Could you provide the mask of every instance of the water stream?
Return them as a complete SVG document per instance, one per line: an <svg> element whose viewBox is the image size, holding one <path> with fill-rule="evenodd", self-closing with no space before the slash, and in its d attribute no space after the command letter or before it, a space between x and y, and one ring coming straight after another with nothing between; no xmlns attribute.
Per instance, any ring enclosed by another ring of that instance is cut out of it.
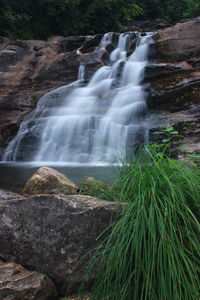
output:
<svg viewBox="0 0 200 300"><path fill-rule="evenodd" d="M110 53L110 65L104 66L97 70L87 85L83 87L81 83L85 80L85 67L82 63L79 70L78 79L75 83L62 87L44 95L38 103L36 110L31 113L21 125L18 134L11 142L5 152L3 158L4 161L58 162L81 164L97 164L100 160L104 163L111 163L115 157L123 158L139 144L148 142L148 124L146 120L146 93L142 82L145 67L147 63L148 49L151 39L150 35L142 36L138 36L138 41L134 51L127 59L127 54L131 33L124 33L119 36L118 44L114 50ZM105 34L98 48L104 48L111 39L113 34Z"/></svg>

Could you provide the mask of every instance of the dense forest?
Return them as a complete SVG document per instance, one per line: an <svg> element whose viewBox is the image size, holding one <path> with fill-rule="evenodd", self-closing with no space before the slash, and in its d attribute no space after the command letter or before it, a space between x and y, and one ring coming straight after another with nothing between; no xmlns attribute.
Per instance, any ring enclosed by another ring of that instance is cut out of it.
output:
<svg viewBox="0 0 200 300"><path fill-rule="evenodd" d="M73 35L102 33L113 30L117 30L119 24L122 24L128 21L152 19L160 18L168 20L177 21L197 16L200 12L200 0L112 0L27 0L1 0L0 15L0 35L16 39L44 39L52 35Z"/></svg>

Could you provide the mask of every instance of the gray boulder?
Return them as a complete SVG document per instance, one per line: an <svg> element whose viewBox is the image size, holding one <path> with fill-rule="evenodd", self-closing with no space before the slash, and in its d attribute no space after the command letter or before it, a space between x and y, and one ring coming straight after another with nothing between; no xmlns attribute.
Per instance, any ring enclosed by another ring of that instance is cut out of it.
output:
<svg viewBox="0 0 200 300"><path fill-rule="evenodd" d="M107 228L110 223L111 219L121 212L121 208L117 204L97 199L89 196L73 195L63 197L51 195L39 195L21 199L4 201L0 205L0 256L3 260L16 262L32 270L46 274L55 282L60 292L64 285L71 289L74 293L73 287L77 288L79 284L85 277L88 259L92 256L91 250L95 248L98 244L108 233L107 231L97 242L97 237ZM89 280L97 277L97 269L90 275Z"/></svg>

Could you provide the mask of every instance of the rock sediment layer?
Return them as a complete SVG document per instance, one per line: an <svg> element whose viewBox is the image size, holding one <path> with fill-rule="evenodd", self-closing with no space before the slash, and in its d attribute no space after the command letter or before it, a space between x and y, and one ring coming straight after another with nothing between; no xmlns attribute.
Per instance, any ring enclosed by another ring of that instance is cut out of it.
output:
<svg viewBox="0 0 200 300"><path fill-rule="evenodd" d="M179 142L179 144L186 147L185 152L200 153L200 63L200 18L183 23L179 23L172 27L165 29L154 36L154 42L150 54L152 62L146 69L146 81L151 83L149 102L152 112L158 116L158 121L154 123L152 131L156 128L163 128L171 125L180 132L183 136ZM155 137L151 136L152 140Z"/></svg>

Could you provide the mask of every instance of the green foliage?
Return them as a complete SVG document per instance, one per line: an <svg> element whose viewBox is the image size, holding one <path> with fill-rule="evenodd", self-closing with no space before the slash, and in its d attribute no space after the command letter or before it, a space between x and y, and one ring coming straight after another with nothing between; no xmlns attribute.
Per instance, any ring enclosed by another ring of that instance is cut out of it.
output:
<svg viewBox="0 0 200 300"><path fill-rule="evenodd" d="M153 134L156 135L163 135L166 137L162 139L163 144L164 143L166 143L166 145L172 142L174 138L180 137L184 137L181 135L180 135L178 131L174 130L175 129L171 126L172 127L168 127L162 130L154 132Z"/></svg>
<svg viewBox="0 0 200 300"><path fill-rule="evenodd" d="M31 30L29 33L29 29L27 32L27 28L24 28L25 24L32 21L31 20L31 16L22 11L20 13L11 9L11 7L7 6L2 6L0 9L0 34L3 36L12 36L12 38L22 37L25 38L31 38Z"/></svg>
<svg viewBox="0 0 200 300"><path fill-rule="evenodd" d="M27 1L19 0L19 2L13 1L6 5L2 4L0 8L0 35L4 36L8 36L12 38L26 39L31 38L46 38L52 35L73 35L102 33L116 29L118 24L136 19L149 18L162 18L175 20L177 21L181 19L196 16L200 13L200 4L198 0L136 0L94 0L90 1L82 0L43 0Z"/></svg>
<svg viewBox="0 0 200 300"><path fill-rule="evenodd" d="M158 151L166 154L171 157L177 157L177 156L181 149L181 146L179 147L176 146L176 142L182 138L183 138L183 135L182 135L176 130L175 130L172 126L168 127L159 131L156 131L152 134L157 135L160 137L160 144L158 143L151 146L152 147Z"/></svg>
<svg viewBox="0 0 200 300"><path fill-rule="evenodd" d="M101 266L100 275L96 282L90 299L101 300L156 300L160 299L167 300L171 299L176 300L184 299L191 300L198 300L200 295L199 285L200 273L200 226L199 222L200 214L200 173L199 169L188 167L180 163L150 149L143 156L142 164L136 161L123 165L118 180L120 187L118 198L122 201L128 202L128 206L125 210L121 218L112 225L112 232L102 245L98 248L91 266L97 263Z"/></svg>
<svg viewBox="0 0 200 300"><path fill-rule="evenodd" d="M131 1L123 0L95 0L91 1L81 0L35 0L34 3L30 2L26 7L20 6L16 8L9 6L1 6L1 12L0 23L1 27L0 31L0 35L7 35L16 38L17 31L19 30L18 38L25 37L27 36L21 32L21 27L26 32L27 28L31 29L34 38L45 38L51 35L73 35L84 34L103 33L112 29L121 22L129 20L139 15L143 14L143 10L139 5L135 4Z"/></svg>
<svg viewBox="0 0 200 300"><path fill-rule="evenodd" d="M83 195L87 195L97 197L97 198L106 200L110 201L114 201L117 196L117 195L114 189L109 185L97 180L92 181L88 180L86 180L82 182L80 187L80 191L79 193Z"/></svg>

